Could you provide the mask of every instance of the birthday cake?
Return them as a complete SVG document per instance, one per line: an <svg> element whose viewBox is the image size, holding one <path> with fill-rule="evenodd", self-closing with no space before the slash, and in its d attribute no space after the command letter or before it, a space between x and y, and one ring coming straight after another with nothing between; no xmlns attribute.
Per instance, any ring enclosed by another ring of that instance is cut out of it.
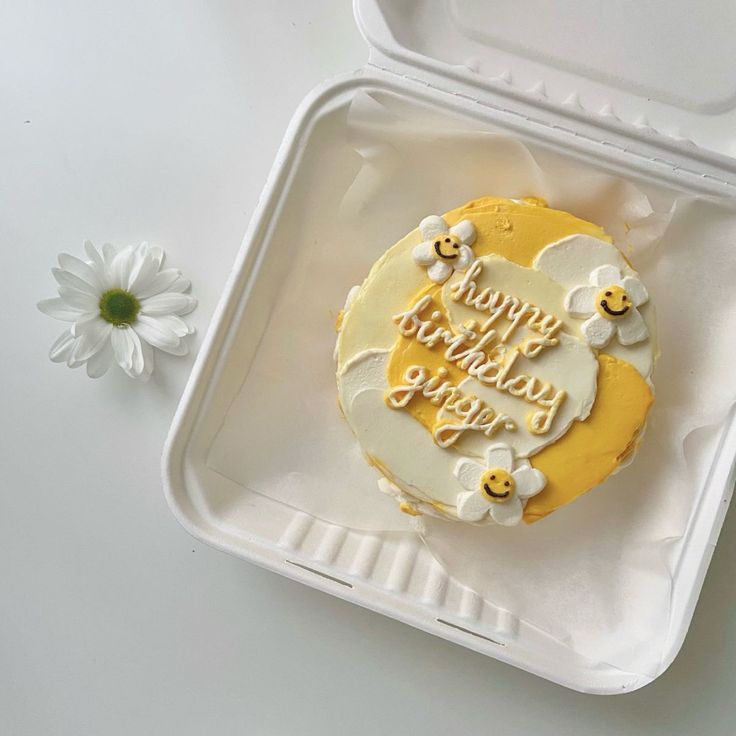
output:
<svg viewBox="0 0 736 736"><path fill-rule="evenodd" d="M353 288L339 317L336 356L339 405L368 462L380 472L379 488L395 497L403 511L411 515L429 514L466 523L512 525L537 521L603 482L631 459L641 439L654 397L651 376L657 354L654 314L647 290L629 261L601 227L550 207L538 199L514 200L484 197L440 216L432 214L379 258L362 284Z"/></svg>

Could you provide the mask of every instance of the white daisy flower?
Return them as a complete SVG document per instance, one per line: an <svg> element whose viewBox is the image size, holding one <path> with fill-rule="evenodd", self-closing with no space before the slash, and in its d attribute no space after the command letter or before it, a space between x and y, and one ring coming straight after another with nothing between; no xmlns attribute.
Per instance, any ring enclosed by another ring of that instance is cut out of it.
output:
<svg viewBox="0 0 736 736"><path fill-rule="evenodd" d="M505 444L499 443L489 447L486 452L484 465L464 457L457 462L453 472L467 492L458 495L456 505L458 518L467 521L480 521L489 514L494 521L505 526L516 526L522 518L526 500L540 492L546 484L546 478L542 472L532 467L527 459L515 464L513 448Z"/></svg>
<svg viewBox="0 0 736 736"><path fill-rule="evenodd" d="M454 270L465 271L475 258L471 246L475 239L475 228L470 221L464 220L449 228L445 220L439 216L434 215L426 217L420 224L419 228L423 241L413 249L412 254L415 262L420 265L428 267L427 272L429 278L436 283L440 284L445 282Z"/></svg>
<svg viewBox="0 0 736 736"><path fill-rule="evenodd" d="M615 334L622 345L627 346L647 339L648 333L646 325L637 308L648 301L649 297L645 288L639 279L631 276L622 277L621 271L613 265L604 265L593 270L589 276L590 285L576 286L566 294L564 305L571 317L588 318L582 326L582 331L589 345L594 348L604 348Z"/></svg>
<svg viewBox="0 0 736 736"><path fill-rule="evenodd" d="M184 355L189 351L185 337L195 331L180 317L194 309L198 302L186 293L191 285L176 268L161 269L164 256L164 250L146 243L117 252L113 246L104 244L101 254L88 240L84 245L88 260L83 260L68 254L60 254L58 258L60 268L53 268L52 272L59 285L59 297L40 301L37 308L47 315L73 324L54 342L50 350L50 359L55 362L66 362L71 369L85 364L87 373L92 379L102 376L114 360L131 378L149 379L154 367L154 347L174 355Z"/></svg>

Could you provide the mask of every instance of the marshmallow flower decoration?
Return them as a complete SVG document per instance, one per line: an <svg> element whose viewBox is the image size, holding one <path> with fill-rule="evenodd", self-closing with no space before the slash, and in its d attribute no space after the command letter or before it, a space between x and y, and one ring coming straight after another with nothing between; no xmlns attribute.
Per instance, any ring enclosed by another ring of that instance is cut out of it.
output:
<svg viewBox="0 0 736 736"><path fill-rule="evenodd" d="M564 304L565 308L571 316L578 318L588 318L581 327L587 343L592 347L598 349L605 347L615 335L620 343L625 346L632 345L648 338L648 331L646 325L637 308L648 301L649 297L645 288L639 279L631 276L622 277L621 271L613 265L603 265L590 272L589 284L577 286L567 293Z"/></svg>
<svg viewBox="0 0 736 736"><path fill-rule="evenodd" d="M427 267L427 275L434 283L443 284L455 270L464 271L475 260L471 247L476 235L474 225L468 220L464 220L449 228L446 222L441 216L432 215L427 217L420 223L419 228L423 241L412 250L413 260L419 265Z"/></svg>
<svg viewBox="0 0 736 736"><path fill-rule="evenodd" d="M468 458L463 458L457 462L453 472L467 492L458 495L456 504L458 518L465 521L482 521L489 515L497 523L504 526L515 526L521 521L526 500L540 492L546 484L546 478L542 472L532 467L526 459L515 463L513 448L505 444L499 443L490 446L486 451L484 466Z"/></svg>

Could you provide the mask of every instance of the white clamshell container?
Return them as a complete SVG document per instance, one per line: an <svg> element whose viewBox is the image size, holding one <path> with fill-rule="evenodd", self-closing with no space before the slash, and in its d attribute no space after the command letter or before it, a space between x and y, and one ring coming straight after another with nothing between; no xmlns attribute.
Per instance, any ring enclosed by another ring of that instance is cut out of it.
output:
<svg viewBox="0 0 736 736"><path fill-rule="evenodd" d="M207 466L207 453L256 351L273 305L273 280L266 275L277 266L292 211L305 201L318 167L331 157L340 164L336 141L344 141L347 109L356 93L384 90L412 102L491 124L495 128L618 173L658 183L686 194L736 199L736 80L730 60L736 5L721 1L698 9L698 25L692 23L693 6L683 0L670 0L665 17L651 4L623 0L613 3L482 0L356 0L355 16L370 46L369 62L359 71L319 87L304 100L290 124L172 424L163 457L164 492L175 515L189 532L204 542L302 582L579 691L616 694L639 688L653 679L589 661L506 611L496 608L448 576L417 537L392 533L363 532L328 523L260 494L237 488L248 500L236 508L224 502L236 485ZM722 435L672 582L672 616L662 672L674 658L684 639L731 496L736 445L736 418L732 416ZM320 203L334 210L338 201Z"/></svg>

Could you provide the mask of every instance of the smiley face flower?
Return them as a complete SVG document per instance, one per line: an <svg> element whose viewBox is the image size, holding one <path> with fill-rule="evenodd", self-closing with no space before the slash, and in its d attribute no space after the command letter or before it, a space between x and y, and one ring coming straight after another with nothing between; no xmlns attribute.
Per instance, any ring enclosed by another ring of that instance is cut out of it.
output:
<svg viewBox="0 0 736 736"><path fill-rule="evenodd" d="M189 352L186 337L195 331L181 317L193 310L198 302L187 293L191 285L175 268L162 268L164 253L160 248L143 243L136 247L128 247L118 251L108 243L99 251L89 242L85 242L86 260L64 253L59 255L59 267L51 270L58 284L58 297L38 302L38 308L45 314L71 324L54 343L50 350L50 359L55 362L66 362L71 369L85 364L88 377L95 378L102 376L115 361L129 377L145 380L149 379L154 367L154 348L179 357Z"/></svg>
<svg viewBox="0 0 736 736"><path fill-rule="evenodd" d="M532 467L526 459L515 463L513 449L506 444L498 443L489 447L486 452L484 466L465 457L458 461L453 472L467 492L458 495L456 505L458 518L465 521L481 521L489 514L496 523L506 526L515 526L521 521L526 500L540 492L546 484L546 478L542 472Z"/></svg>
<svg viewBox="0 0 736 736"><path fill-rule="evenodd" d="M418 227L423 241L413 249L412 254L415 262L419 265L427 267L427 275L434 283L443 284L455 270L464 271L475 260L471 246L475 239L475 228L469 220L464 220L449 228L446 222L441 216L432 215L424 218Z"/></svg>
<svg viewBox="0 0 736 736"><path fill-rule="evenodd" d="M614 266L604 265L593 270L589 276L590 285L576 286L566 294L564 305L570 315L579 318L589 318L582 324L582 331L586 340L591 347L599 349L605 347L615 334L622 345L627 346L643 341L648 337L647 327L637 308L648 301L649 297L645 288L639 279L631 276L622 277L621 271Z"/></svg>

